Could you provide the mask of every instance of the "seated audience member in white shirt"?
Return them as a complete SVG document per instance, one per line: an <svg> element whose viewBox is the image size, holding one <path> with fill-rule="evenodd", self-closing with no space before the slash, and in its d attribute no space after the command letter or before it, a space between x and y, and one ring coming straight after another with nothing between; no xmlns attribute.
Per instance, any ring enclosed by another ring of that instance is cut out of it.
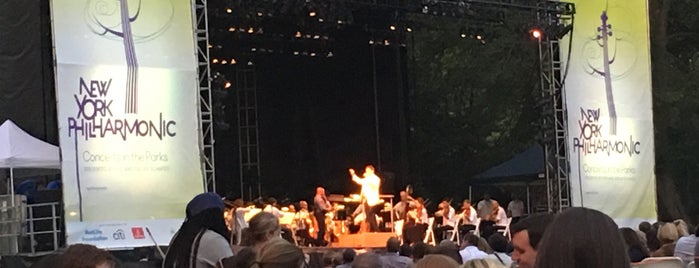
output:
<svg viewBox="0 0 699 268"><path fill-rule="evenodd" d="M696 256L695 255L695 248L699 239L699 226L695 230L694 234L688 236L684 236L678 239L675 246L674 253L674 257L680 257L686 265L690 262L695 260Z"/></svg>
<svg viewBox="0 0 699 268"><path fill-rule="evenodd" d="M466 244L465 248L459 251L459 253L464 263L470 260L477 259L483 259L488 257L488 254L480 250L477 246L479 241L479 237L475 235L471 234L467 234L464 239L464 243Z"/></svg>

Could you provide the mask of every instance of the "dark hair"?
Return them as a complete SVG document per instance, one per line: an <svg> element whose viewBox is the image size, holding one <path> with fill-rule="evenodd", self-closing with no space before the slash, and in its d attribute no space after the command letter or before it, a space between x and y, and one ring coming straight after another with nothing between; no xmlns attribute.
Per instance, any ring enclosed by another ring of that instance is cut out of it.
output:
<svg viewBox="0 0 699 268"><path fill-rule="evenodd" d="M267 204L273 205L277 203L277 200L273 197L271 197L267 199Z"/></svg>
<svg viewBox="0 0 699 268"><path fill-rule="evenodd" d="M224 258L220 261L222 268L239 268L243 267L246 268L253 266L257 257L255 251L250 247L243 247L238 253L233 256Z"/></svg>
<svg viewBox="0 0 699 268"><path fill-rule="evenodd" d="M508 243L506 238L501 234L497 232L493 234L488 238L488 243L492 249L496 252L500 252L503 253L507 252Z"/></svg>
<svg viewBox="0 0 699 268"><path fill-rule="evenodd" d="M436 247L436 249L435 254L447 256L455 261L459 264L462 264L463 262L462 258L457 247L451 245L445 244L440 244L440 245Z"/></svg>
<svg viewBox="0 0 699 268"><path fill-rule="evenodd" d="M74 244L67 248L67 250L58 258L59 262L58 268L93 268L100 264L107 263L112 265L113 268L116 259L106 250L100 249L93 245L83 244Z"/></svg>
<svg viewBox="0 0 699 268"><path fill-rule="evenodd" d="M550 213L537 213L522 219L518 222L511 226L511 232L513 236L519 232L526 230L529 238L529 243L532 248L537 249L540 241L544 233L548 227L554 219L554 214Z"/></svg>
<svg viewBox="0 0 699 268"><path fill-rule="evenodd" d="M469 233L464 237L463 241L469 244L470 245L474 246L478 246L480 240L478 236Z"/></svg>
<svg viewBox="0 0 699 268"><path fill-rule="evenodd" d="M398 238L394 237L390 237L387 241L386 244L386 248L387 252L395 253L399 251L400 249L400 241Z"/></svg>
<svg viewBox="0 0 699 268"><path fill-rule="evenodd" d="M199 248L192 248L196 238L201 236L207 230L211 230L220 235L227 241L230 241L227 228L224 221L222 208L210 208L202 211L197 214L186 219L182 225L171 243L165 258L163 261L165 267L189 267L192 258L196 258L197 254L193 254L192 249L196 252Z"/></svg>
<svg viewBox="0 0 699 268"><path fill-rule="evenodd" d="M638 224L640 225L638 226L639 230L645 233L646 233L651 230L652 227L650 223L646 221L644 221Z"/></svg>
<svg viewBox="0 0 699 268"><path fill-rule="evenodd" d="M365 253L357 256L356 257L351 266L353 268L381 268L382 266L382 262L378 254L372 253Z"/></svg>
<svg viewBox="0 0 699 268"><path fill-rule="evenodd" d="M695 225L694 231L694 235L697 237L699 237L699 223L696 227Z"/></svg>
<svg viewBox="0 0 699 268"><path fill-rule="evenodd" d="M426 255L428 254L429 246L428 244L424 243L421 240L413 245L413 256L414 260L418 260L422 258Z"/></svg>
<svg viewBox="0 0 699 268"><path fill-rule="evenodd" d="M558 268L562 267L577 268L599 267L612 268L630 268L630 261L623 240L618 230L617 224L608 216L596 210L579 207L575 207L566 210L557 216L545 233L541 241L536 262L536 268Z"/></svg>
<svg viewBox="0 0 699 268"><path fill-rule="evenodd" d="M399 253L400 256L411 257L412 255L412 248L409 244L405 243L400 246Z"/></svg>
<svg viewBox="0 0 699 268"><path fill-rule="evenodd" d="M344 249L342 253L342 256L344 263L349 263L353 262L356 256L356 251L353 249L351 249L347 248L349 249Z"/></svg>
<svg viewBox="0 0 699 268"><path fill-rule="evenodd" d="M645 256L651 256L647 247L641 240L637 233L633 229L626 227L618 229L625 243L627 251L632 248L636 248L642 251Z"/></svg>

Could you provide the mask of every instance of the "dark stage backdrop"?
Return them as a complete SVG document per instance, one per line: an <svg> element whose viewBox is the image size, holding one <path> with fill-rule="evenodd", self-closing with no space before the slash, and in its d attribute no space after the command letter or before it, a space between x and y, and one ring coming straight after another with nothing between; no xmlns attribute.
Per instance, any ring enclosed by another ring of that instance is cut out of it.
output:
<svg viewBox="0 0 699 268"><path fill-rule="evenodd" d="M51 33L48 0L2 0L0 4L0 122L10 119L30 134L38 138L57 145L57 129L55 103L55 95L53 78Z"/></svg>

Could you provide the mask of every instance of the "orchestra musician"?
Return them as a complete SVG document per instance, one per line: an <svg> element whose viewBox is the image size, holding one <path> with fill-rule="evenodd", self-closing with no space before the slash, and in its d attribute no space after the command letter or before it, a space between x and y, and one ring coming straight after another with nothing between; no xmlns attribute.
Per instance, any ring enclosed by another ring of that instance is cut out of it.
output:
<svg viewBox="0 0 699 268"><path fill-rule="evenodd" d="M463 238L467 232L476 229L475 225L478 217L476 210L473 208L469 199L463 199L461 209L457 217L461 219L461 225L459 225L459 230Z"/></svg>
<svg viewBox="0 0 699 268"><path fill-rule="evenodd" d="M440 217L441 219L441 226L433 226L433 230L436 240L441 241L443 238L445 231L453 229L456 223L455 210L450 204L451 200L445 197L438 206L438 211L435 212L435 218Z"/></svg>
<svg viewBox="0 0 699 268"><path fill-rule="evenodd" d="M315 233L312 217L308 209L308 203L303 200L299 202L299 210L295 213L293 222L292 223L292 229L294 229L297 236L303 238L303 246L306 246L312 240L311 233Z"/></svg>
<svg viewBox="0 0 699 268"><path fill-rule="evenodd" d="M364 172L361 177L357 176L354 169L348 169L353 181L361 186L361 194L363 199L364 211L366 216L366 220L369 225L369 231L374 232L379 231L375 215L382 207L383 202L380 198L379 192L381 181L379 177L375 173L375 168L371 165L367 165Z"/></svg>
<svg viewBox="0 0 699 268"><path fill-rule="evenodd" d="M403 228L403 239L405 244L412 244L417 242L422 241L428 226L428 216L427 211L424 206L423 199L419 197L413 202L411 202L405 215L405 224Z"/></svg>
<svg viewBox="0 0 699 268"><path fill-rule="evenodd" d="M326 228L325 215L328 212L332 210L332 206L326 196L324 187L316 187L316 193L314 199L314 216L316 220L318 226L317 231L317 235L316 246L324 246L328 243L325 239Z"/></svg>
<svg viewBox="0 0 699 268"><path fill-rule="evenodd" d="M413 204L415 200L405 191L400 191L400 201L396 204L395 204L393 208L395 220L405 220L406 218L406 214L412 206L416 205L414 204Z"/></svg>

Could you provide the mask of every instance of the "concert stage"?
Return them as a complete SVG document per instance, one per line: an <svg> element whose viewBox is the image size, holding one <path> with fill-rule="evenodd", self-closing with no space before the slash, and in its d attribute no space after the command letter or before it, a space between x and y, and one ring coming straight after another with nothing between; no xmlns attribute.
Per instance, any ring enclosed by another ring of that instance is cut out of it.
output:
<svg viewBox="0 0 699 268"><path fill-rule="evenodd" d="M367 233L351 234L347 234L340 236L338 242L334 242L328 247L333 248L384 248L388 239L397 235L391 232L377 232L375 233Z"/></svg>

